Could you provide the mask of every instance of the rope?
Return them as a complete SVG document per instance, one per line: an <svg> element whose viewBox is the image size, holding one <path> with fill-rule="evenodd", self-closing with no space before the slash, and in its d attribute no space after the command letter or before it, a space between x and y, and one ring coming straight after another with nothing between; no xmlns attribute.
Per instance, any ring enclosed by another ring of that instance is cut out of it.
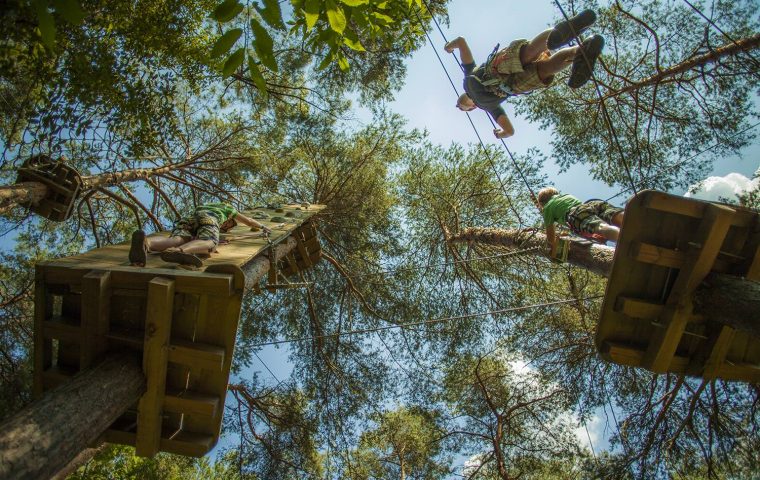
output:
<svg viewBox="0 0 760 480"><path fill-rule="evenodd" d="M345 336L369 333L394 329L405 329L409 327L427 325L470 318L474 318L529 310L544 307L566 304L579 301L579 299L573 298L525 306L508 308L478 313L455 316L438 318L415 322L371 328L353 330L337 333L278 340L251 345L252 348L289 343L296 343L306 341L312 341L320 339L336 338ZM603 297L603 295L596 295L580 299L580 301L586 301L598 299Z"/></svg>
<svg viewBox="0 0 760 480"><path fill-rule="evenodd" d="M569 18L559 2L559 0L554 1L564 18L567 22L579 46L579 50L591 72L591 78L594 82L595 90L599 99L603 115L614 141L614 143L619 153L625 171L634 193L637 193L636 185L632 177L631 171L622 148L615 128L606 106L605 100L601 93L598 80L596 78L594 72L586 55L582 48L582 41L572 25L569 21Z"/></svg>
<svg viewBox="0 0 760 480"><path fill-rule="evenodd" d="M535 193L528 181L523 172L503 138L500 138L501 143L507 153L515 168L531 195L533 199L537 198ZM419 20L422 27L444 70L458 98L459 93L453 82L434 45L422 21L417 14ZM426 0L422 0L431 17L445 44L449 42L441 27L439 23L433 15ZM483 143L471 118L469 112L465 112L481 143ZM463 73L465 68L453 52L451 54L456 60ZM490 115L486 111L486 115L493 128L497 127Z"/></svg>
<svg viewBox="0 0 760 480"><path fill-rule="evenodd" d="M469 122L491 167L500 185L502 191L509 204L509 206L519 222L520 226L525 225L519 213L515 207L510 196L507 191L503 181L490 154L471 117L469 112L465 112ZM459 96L459 92L452 79L430 36L428 31L421 19L418 12L415 11L418 20L437 58L457 97ZM514 158L511 160L516 164ZM460 62L457 63L463 68ZM432 19L437 23L434 17Z"/></svg>

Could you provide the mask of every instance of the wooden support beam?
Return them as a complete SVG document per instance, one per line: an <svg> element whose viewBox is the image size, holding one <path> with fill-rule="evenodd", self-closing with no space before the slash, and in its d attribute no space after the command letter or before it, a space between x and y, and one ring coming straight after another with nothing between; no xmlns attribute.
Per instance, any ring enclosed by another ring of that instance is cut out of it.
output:
<svg viewBox="0 0 760 480"><path fill-rule="evenodd" d="M193 432L180 431L170 439L163 436L160 441L160 450L180 455L195 457L202 457L212 449L215 445L216 437L210 435ZM106 431L103 436L104 442L131 445L135 445L135 433L111 429Z"/></svg>
<svg viewBox="0 0 760 480"><path fill-rule="evenodd" d="M682 268L686 256L684 252L665 248L641 242L634 242L631 249L631 254L634 259L640 262L658 265L673 268Z"/></svg>
<svg viewBox="0 0 760 480"><path fill-rule="evenodd" d="M173 390L166 393L164 401L164 411L178 413L196 415L202 415L212 417L215 415L221 403L220 398L215 395L205 394L188 390Z"/></svg>
<svg viewBox="0 0 760 480"><path fill-rule="evenodd" d="M82 335L80 353L80 369L86 369L105 353L107 346L106 335L108 331L110 307L110 273L106 271L92 271L82 277L81 333Z"/></svg>
<svg viewBox="0 0 760 480"><path fill-rule="evenodd" d="M313 264L310 258L309 252L308 252L305 244L300 235L299 234L296 238L298 251L303 262L306 267L312 267Z"/></svg>
<svg viewBox="0 0 760 480"><path fill-rule="evenodd" d="M667 367L671 362L686 326L691 316L692 307L691 303L693 292L710 271L717 256L730 226L735 210L724 206L698 203L704 207L704 216L695 237L701 248L693 248L688 254L684 266L680 271L666 302L667 306L659 320L664 327L656 330L651 338L644 361L644 366L652 371L660 373L667 371Z"/></svg>
<svg viewBox="0 0 760 480"><path fill-rule="evenodd" d="M81 328L77 325L73 324L73 322L60 317L56 320L51 320L42 322L42 331L45 339L53 339L71 343L78 343L81 339Z"/></svg>
<svg viewBox="0 0 760 480"><path fill-rule="evenodd" d="M710 354L704 365L704 370L702 376L706 379L711 380L717 377L723 365L734 338L735 334L735 330L728 326L723 326L718 334L716 339L712 342L712 346Z"/></svg>
<svg viewBox="0 0 760 480"><path fill-rule="evenodd" d="M730 208L726 206L704 202L698 200L675 196L662 192L648 192L643 205L648 208L696 218L702 218L706 213L706 208L713 207ZM756 213L745 209L734 210L735 214L731 219L729 225L743 228L748 227L754 224Z"/></svg>
<svg viewBox="0 0 760 480"><path fill-rule="evenodd" d="M646 354L646 351L614 342L604 342L601 349L602 356L616 363L629 366L640 367ZM689 365L689 358L681 356L673 356L668 370L679 373L685 373Z"/></svg>
<svg viewBox="0 0 760 480"><path fill-rule="evenodd" d="M217 372L222 370L226 353L225 348L217 346L177 339L173 339L169 348L169 361L180 364L196 368Z"/></svg>
<svg viewBox="0 0 760 480"><path fill-rule="evenodd" d="M171 328L175 290L175 281L166 278L156 277L148 283L148 299L145 326L145 335L143 355L143 369L147 382L147 388L138 405L138 423L135 450L136 455L146 457L152 457L159 451L161 435L162 412L165 390L169 340Z"/></svg>
<svg viewBox="0 0 760 480"><path fill-rule="evenodd" d="M663 311L664 305L657 303L623 296L619 296L615 305L615 310L629 317L643 319L655 319L659 317Z"/></svg>
<svg viewBox="0 0 760 480"><path fill-rule="evenodd" d="M760 246L759 244L755 251L753 259L747 272L745 277L749 280L760 282Z"/></svg>
<svg viewBox="0 0 760 480"><path fill-rule="evenodd" d="M44 271L41 267L37 266L35 272L35 289L34 332L34 363L33 394L35 398L39 398L42 394L44 387L43 372L52 366L52 343L50 339L45 337L43 329L43 324L52 314L52 297L48 294L45 281Z"/></svg>

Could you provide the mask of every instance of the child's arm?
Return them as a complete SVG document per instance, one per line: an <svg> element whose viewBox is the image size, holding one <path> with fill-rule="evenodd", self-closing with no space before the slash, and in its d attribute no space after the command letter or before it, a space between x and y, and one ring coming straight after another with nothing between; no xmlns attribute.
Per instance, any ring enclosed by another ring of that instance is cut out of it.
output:
<svg viewBox="0 0 760 480"><path fill-rule="evenodd" d="M548 225L547 224L546 229L547 243L549 244L550 248L549 256L551 259L555 258L557 249L557 238L554 223L552 223Z"/></svg>
<svg viewBox="0 0 760 480"><path fill-rule="evenodd" d="M248 217L243 214L238 212L235 216L235 220L246 225L250 227L257 227L261 228L264 233L271 233L271 229L265 226L261 223L254 219Z"/></svg>
<svg viewBox="0 0 760 480"><path fill-rule="evenodd" d="M514 129L509 119L505 113L496 118L496 122L502 129L494 129L494 135L498 138L504 138L511 137L514 133Z"/></svg>
<svg viewBox="0 0 760 480"><path fill-rule="evenodd" d="M447 43L444 48L446 52L451 53L456 49L460 49L461 64L466 65L474 62L474 58L470 49L467 43L464 38L460 36L453 40Z"/></svg>

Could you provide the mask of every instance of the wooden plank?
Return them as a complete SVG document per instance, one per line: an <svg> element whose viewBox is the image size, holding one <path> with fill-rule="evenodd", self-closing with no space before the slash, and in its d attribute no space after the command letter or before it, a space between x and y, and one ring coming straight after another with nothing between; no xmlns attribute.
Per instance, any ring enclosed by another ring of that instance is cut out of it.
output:
<svg viewBox="0 0 760 480"><path fill-rule="evenodd" d="M226 355L225 348L214 345L177 339L172 339L169 349L169 361L214 372L217 372L222 370Z"/></svg>
<svg viewBox="0 0 760 480"><path fill-rule="evenodd" d="M80 343L82 336L80 327L69 320L60 318L56 320L50 320L42 322L42 331L45 339L53 339L71 343Z"/></svg>
<svg viewBox="0 0 760 480"><path fill-rule="evenodd" d="M735 334L735 330L728 326L723 326L714 342L709 356L704 366L703 378L711 380L717 377L725 360L734 338Z"/></svg>
<svg viewBox="0 0 760 480"><path fill-rule="evenodd" d="M193 432L181 431L170 438L162 437L160 440L160 450L163 451L180 455L196 457L202 457L212 449L215 445L217 440L214 436ZM135 445L136 437L135 433L117 430L113 429L109 429L104 433L103 438L105 442L126 445Z"/></svg>
<svg viewBox="0 0 760 480"><path fill-rule="evenodd" d="M45 390L49 390L69 381L77 372L73 369L69 369L62 367L54 366L42 372L42 379Z"/></svg>
<svg viewBox="0 0 760 480"><path fill-rule="evenodd" d="M623 296L619 296L615 305L615 310L629 317L641 319L655 319L659 317L664 309L664 305L657 303Z"/></svg>
<svg viewBox="0 0 760 480"><path fill-rule="evenodd" d="M666 371L675 353L686 325L691 317L691 295L694 290L710 271L730 226L734 210L720 205L705 204L703 218L695 238L702 248L690 250L684 266L680 271L667 300L667 306L659 320L663 327L656 329L651 337L644 362L644 366L652 371L661 373Z"/></svg>
<svg viewBox="0 0 760 480"><path fill-rule="evenodd" d="M52 298L47 292L43 267L38 265L35 270L35 283L34 336L34 364L33 387L33 394L35 398L40 398L44 389L43 372L52 366L52 343L49 338L45 338L43 330L43 324L52 313Z"/></svg>
<svg viewBox="0 0 760 480"><path fill-rule="evenodd" d="M636 261L673 268L682 268L686 257L684 252L665 248L641 242L633 242L631 250L631 255Z"/></svg>
<svg viewBox="0 0 760 480"><path fill-rule="evenodd" d="M738 363L734 365L724 363L720 368L716 376L729 381L741 381L755 384L760 382L760 366L744 363Z"/></svg>
<svg viewBox="0 0 760 480"><path fill-rule="evenodd" d="M170 336L175 290L175 281L166 278L156 277L148 283L148 297L143 356L143 371L146 377L147 385L146 391L141 398L138 405L138 424L135 451L136 455L146 457L152 457L158 452L161 438L162 408L164 401L169 340Z"/></svg>
<svg viewBox="0 0 760 480"><path fill-rule="evenodd" d="M297 241L297 248L301 258L304 264L307 268L314 266L310 258L309 252L308 252L306 247L299 235L296 239Z"/></svg>
<svg viewBox="0 0 760 480"><path fill-rule="evenodd" d="M191 415L199 415L211 417L215 415L221 403L219 396L215 395L206 394L188 390L172 390L167 392L164 401L164 410L166 411Z"/></svg>
<svg viewBox="0 0 760 480"><path fill-rule="evenodd" d="M663 192L647 192L642 205L647 208L683 215L695 218L701 218L705 215L706 208L710 206L722 208L728 208L727 206L704 202L679 196L670 195ZM743 209L737 209L729 224L743 228L751 226L755 220L755 214L753 212Z"/></svg>
<svg viewBox="0 0 760 480"><path fill-rule="evenodd" d="M759 244L755 251L754 256L751 263L745 276L749 280L760 281L760 246Z"/></svg>
<svg viewBox="0 0 760 480"><path fill-rule="evenodd" d="M80 370L88 367L106 351L107 345L106 335L109 327L110 295L110 273L106 271L92 271L82 277L81 318L82 337L80 355Z"/></svg>
<svg viewBox="0 0 760 480"><path fill-rule="evenodd" d="M640 367L646 354L646 351L628 346L615 342L605 341L602 345L601 353L603 357L615 363L636 367ZM669 371L677 373L686 373L689 365L689 358L681 356L674 356L669 367Z"/></svg>
<svg viewBox="0 0 760 480"><path fill-rule="evenodd" d="M105 335L109 345L126 347L138 350L142 350L144 346L143 340L144 336L142 331L123 328L119 328L115 329L112 329Z"/></svg>

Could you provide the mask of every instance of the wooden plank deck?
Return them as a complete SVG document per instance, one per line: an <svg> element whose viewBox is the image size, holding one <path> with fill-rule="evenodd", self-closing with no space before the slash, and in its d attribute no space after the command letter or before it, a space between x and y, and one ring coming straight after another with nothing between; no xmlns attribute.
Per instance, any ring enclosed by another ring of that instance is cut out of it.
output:
<svg viewBox="0 0 760 480"><path fill-rule="evenodd" d="M710 271L752 277L760 261L757 257L760 217L757 212L646 190L630 201L626 208L624 227L621 232L596 334L596 345L603 358L616 363L645 368L655 372L672 372L713 378L757 382L760 369L760 341L744 333L705 323L704 319L693 315L691 302L695 289Z"/></svg>

